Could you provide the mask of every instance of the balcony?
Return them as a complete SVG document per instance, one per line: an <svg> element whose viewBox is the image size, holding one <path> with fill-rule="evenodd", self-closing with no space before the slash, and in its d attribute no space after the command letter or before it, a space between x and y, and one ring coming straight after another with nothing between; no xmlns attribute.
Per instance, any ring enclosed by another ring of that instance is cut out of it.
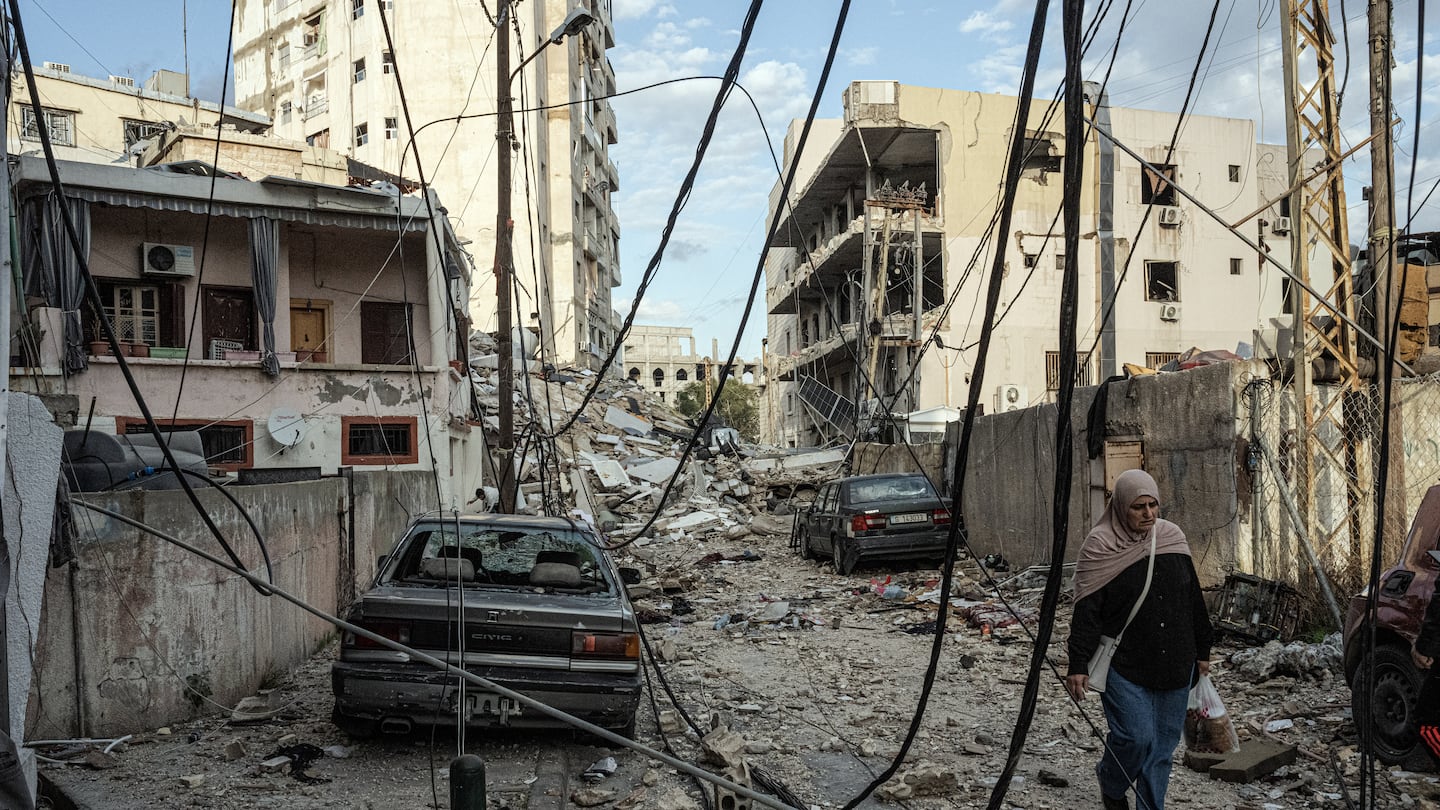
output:
<svg viewBox="0 0 1440 810"><path fill-rule="evenodd" d="M303 112L302 118L307 121L328 111L328 98L323 97L313 97L306 102Z"/></svg>
<svg viewBox="0 0 1440 810"><path fill-rule="evenodd" d="M800 260L789 280L780 282L767 290L767 305L769 314L796 314L797 299L817 300L863 266L864 219L857 216L844 230L834 235L811 254L811 265ZM922 243L925 257L937 256L943 247L944 227L943 220L938 216L921 214ZM871 213L871 229L877 240L882 224L882 215ZM912 224L901 229L907 233L911 231Z"/></svg>
<svg viewBox="0 0 1440 810"><path fill-rule="evenodd" d="M842 324L839 331L809 345L790 355L778 356L773 370L778 381L791 381L796 379L795 372L797 368L821 362L831 370L854 365L854 358L845 345L852 343L856 351L859 347L860 325L853 323ZM880 340L885 344L911 340L913 319L908 313L888 315L883 319Z"/></svg>

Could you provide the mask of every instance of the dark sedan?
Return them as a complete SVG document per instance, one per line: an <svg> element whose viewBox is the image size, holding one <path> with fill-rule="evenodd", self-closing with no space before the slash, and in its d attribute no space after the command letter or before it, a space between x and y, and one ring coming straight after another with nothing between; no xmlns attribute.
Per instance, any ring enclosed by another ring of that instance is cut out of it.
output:
<svg viewBox="0 0 1440 810"><path fill-rule="evenodd" d="M587 528L564 519L502 515L448 516L436 514L415 519L393 554L383 559L375 585L358 600L349 617L352 622L593 723L627 733L633 730L640 692L638 623L614 563ZM408 731L413 723L523 727L559 725L556 721L514 700L460 682L453 676L348 632L332 672L336 724L353 733ZM463 632L455 619L464 611Z"/></svg>
<svg viewBox="0 0 1440 810"><path fill-rule="evenodd" d="M940 557L945 550L951 517L948 503L939 496L926 478L918 474L882 474L848 477L821 486L813 505L796 516L796 542L804 557L831 557L839 573L850 574L860 563L872 560L905 560Z"/></svg>

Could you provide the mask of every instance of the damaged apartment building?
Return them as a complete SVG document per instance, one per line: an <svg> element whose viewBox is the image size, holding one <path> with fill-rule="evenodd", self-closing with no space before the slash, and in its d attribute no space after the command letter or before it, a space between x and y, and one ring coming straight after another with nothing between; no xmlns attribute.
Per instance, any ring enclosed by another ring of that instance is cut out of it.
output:
<svg viewBox="0 0 1440 810"><path fill-rule="evenodd" d="M844 93L844 120L817 121L787 206L772 191L769 216L780 221L766 258L770 439L783 447L819 446L838 438L893 435L885 425L958 413L967 400L976 361L987 274L1002 239L1006 254L997 325L978 402L989 412L1012 410L1051 400L1059 387L1058 314L1062 274L1069 261L1079 262L1079 385L1096 383L1128 363L1157 368L1192 347L1235 350L1242 343L1274 348L1283 332L1287 281L1234 235L1176 192L1173 180L1231 223L1259 211L1241 227L1279 259L1290 255L1285 147L1257 143L1253 121L1191 115L1168 155L1179 117L1172 113L1110 107L1091 85L1086 114L1160 170L1148 171L1104 139L1092 135L1085 145L1079 256L1066 257L1059 214L1064 143L1058 105L1033 104L1025 133L1026 155L1009 234L987 234L998 203L1017 102L1012 96L869 81L851 83ZM793 160L798 121L786 139L786 164Z"/></svg>
<svg viewBox="0 0 1440 810"><path fill-rule="evenodd" d="M236 106L270 117L275 135L341 151L355 160L401 177L424 177L451 209L447 211L470 255L488 267L494 252L497 207L496 116L477 113L497 109L496 49L476 49L470 40L482 3L395 3L388 0L278 0L240 5L234 31ZM547 361L598 370L619 331L610 292L622 282L618 260L619 221L610 203L620 181L608 148L617 142L617 122L608 97L616 92L615 73L606 53L615 44L610 0L539 0L510 6L516 36L511 39L511 96L514 105L512 205L514 270L513 323L537 335ZM474 328L491 333L497 330L497 292L493 283L473 287L469 307ZM582 27L556 44L550 37L583 10ZM427 156L424 167L416 167L415 154ZM415 127L413 151L406 115ZM402 110L401 79L409 110ZM462 107L473 114L455 118Z"/></svg>

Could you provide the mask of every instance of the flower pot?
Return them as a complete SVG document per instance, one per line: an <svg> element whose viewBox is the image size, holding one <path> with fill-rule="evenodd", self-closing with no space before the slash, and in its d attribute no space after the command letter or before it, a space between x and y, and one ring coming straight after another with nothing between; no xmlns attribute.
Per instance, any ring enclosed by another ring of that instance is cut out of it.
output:
<svg viewBox="0 0 1440 810"><path fill-rule="evenodd" d="M148 344L142 343L133 343L129 344L130 352L130 356L138 358L148 358L150 355L150 348Z"/></svg>
<svg viewBox="0 0 1440 810"><path fill-rule="evenodd" d="M328 362L328 353L324 350L298 350L295 352L297 361L301 363L324 363Z"/></svg>
<svg viewBox="0 0 1440 810"><path fill-rule="evenodd" d="M106 341L100 340L92 341L88 344L89 354L93 356L111 356L110 344Z"/></svg>

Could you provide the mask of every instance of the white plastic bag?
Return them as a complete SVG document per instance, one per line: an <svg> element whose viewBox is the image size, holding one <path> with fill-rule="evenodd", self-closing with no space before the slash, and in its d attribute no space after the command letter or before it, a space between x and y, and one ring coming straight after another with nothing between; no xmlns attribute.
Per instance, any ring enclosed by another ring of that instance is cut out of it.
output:
<svg viewBox="0 0 1440 810"><path fill-rule="evenodd" d="M1199 753L1231 753L1239 750L1239 739L1231 719L1218 692L1209 675L1201 675L1196 684L1190 691L1184 729L1184 736L1187 750Z"/></svg>

